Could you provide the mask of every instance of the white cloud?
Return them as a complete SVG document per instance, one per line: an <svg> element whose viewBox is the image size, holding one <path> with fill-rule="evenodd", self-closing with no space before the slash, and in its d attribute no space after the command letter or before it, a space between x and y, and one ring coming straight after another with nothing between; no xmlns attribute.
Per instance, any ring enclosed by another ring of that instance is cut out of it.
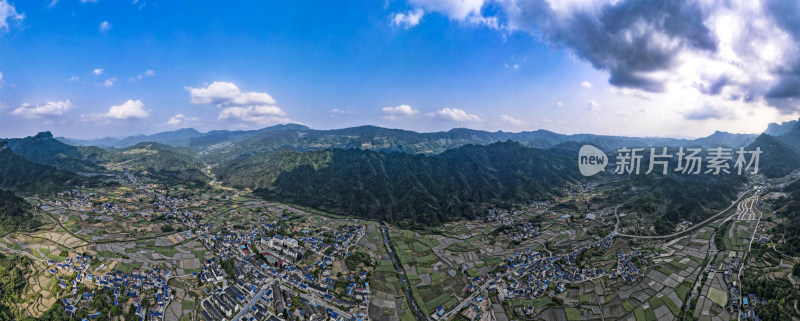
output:
<svg viewBox="0 0 800 321"><path fill-rule="evenodd" d="M16 10L14 6L10 4L7 0L0 0L0 30L9 30L8 20L24 20L24 14L19 14Z"/></svg>
<svg viewBox="0 0 800 321"><path fill-rule="evenodd" d="M103 68L97 68L92 71L92 73L97 76L98 76L103 74L104 70Z"/></svg>
<svg viewBox="0 0 800 321"><path fill-rule="evenodd" d="M122 104L110 107L109 112L104 116L108 118L124 120L125 119L140 119L145 118L149 115L149 111L144 109L144 105L141 100L129 100Z"/></svg>
<svg viewBox="0 0 800 321"><path fill-rule="evenodd" d="M101 32L106 32L108 31L112 28L112 24L107 21L102 21L104 22L100 23L99 28Z"/></svg>
<svg viewBox="0 0 800 321"><path fill-rule="evenodd" d="M3 75L1 71L0 74L0 88L2 88L4 84L3 77Z"/></svg>
<svg viewBox="0 0 800 321"><path fill-rule="evenodd" d="M681 104L687 100L670 98L696 97L695 102L733 109L737 115L756 112L761 118L778 110L778 117L795 117L800 111L800 45L800 2L783 0L676 1L666 2L656 10L648 3L636 0L524 0L405 0L412 10L421 10L426 14L439 13L453 20L469 24L478 24L493 18L500 30L527 32L559 49L566 49L576 61L581 60L608 76L608 84L619 90L616 94L649 100L649 106L658 106L673 115L679 115L687 106ZM670 103L663 106L656 100L671 99ZM626 97L615 98L628 101ZM508 63L509 70L514 64Z"/></svg>
<svg viewBox="0 0 800 321"><path fill-rule="evenodd" d="M286 116L285 112L280 109L279 107L266 105L254 105L256 106L238 107L228 107L223 109L217 119L224 120L235 120L253 123L264 124L270 124L291 122Z"/></svg>
<svg viewBox="0 0 800 321"><path fill-rule="evenodd" d="M110 79L106 79L103 84L104 87L108 88L112 87L117 80L116 78L108 78Z"/></svg>
<svg viewBox="0 0 800 321"><path fill-rule="evenodd" d="M191 103L196 104L214 104L219 107L233 105L239 106L252 105L272 105L277 102L267 93L251 92L246 92L239 89L235 84L228 82L220 82L216 81L204 88L183 87L191 94Z"/></svg>
<svg viewBox="0 0 800 321"><path fill-rule="evenodd" d="M78 81L79 79L79 77L75 75L74 75L68 80L72 82L73 81Z"/></svg>
<svg viewBox="0 0 800 321"><path fill-rule="evenodd" d="M481 13L481 7L490 0L407 0L412 9L406 13L398 13L393 16L392 25L401 25L408 29L418 24L426 13L437 12L452 20L460 21L470 25L486 27L492 29L510 30L507 25L494 16L483 16Z"/></svg>
<svg viewBox="0 0 800 321"><path fill-rule="evenodd" d="M80 0L80 3L95 3L98 1L96 0Z"/></svg>
<svg viewBox="0 0 800 321"><path fill-rule="evenodd" d="M589 88L589 89L593 87L591 83L587 81L583 81L582 83L581 81L581 86L583 86L585 88Z"/></svg>
<svg viewBox="0 0 800 321"><path fill-rule="evenodd" d="M391 23L393 25L402 27L406 29L413 27L419 24L420 21L424 14L424 10L418 8L417 9L411 10L406 13L398 13L393 16Z"/></svg>
<svg viewBox="0 0 800 321"><path fill-rule="evenodd" d="M353 113L352 111L344 110L336 108L335 108L330 111L330 113L333 115L352 115Z"/></svg>
<svg viewBox="0 0 800 321"><path fill-rule="evenodd" d="M501 119L510 124L515 126L519 126L523 124L523 122L522 121L511 117L507 115L503 114L502 116L501 114Z"/></svg>
<svg viewBox="0 0 800 321"><path fill-rule="evenodd" d="M471 15L464 19L467 23L477 26L483 26L492 29L505 29L505 26L502 25L496 17L486 17L478 15Z"/></svg>
<svg viewBox="0 0 800 321"><path fill-rule="evenodd" d="M439 12L454 20L461 20L466 18L469 16L480 16L480 10L484 3L484 0L409 0L408 2L416 8L420 8L429 11L434 11Z"/></svg>
<svg viewBox="0 0 800 321"><path fill-rule="evenodd" d="M595 101L594 100L590 100L587 105L588 110L593 111L593 110L597 110L599 108L599 104Z"/></svg>
<svg viewBox="0 0 800 321"><path fill-rule="evenodd" d="M134 77L130 77L129 80L133 82L143 79L145 77L150 77L155 75L155 72L152 70L148 69L142 74L140 74Z"/></svg>
<svg viewBox="0 0 800 321"><path fill-rule="evenodd" d="M191 97L190 101L194 104L213 104L219 107L225 107L219 114L218 119L223 120L231 120L265 125L270 124L292 122L286 117L286 113L280 108L273 105L276 103L275 99L266 93L244 91L234 84L229 82L220 82L216 81L204 88L183 87L190 92Z"/></svg>
<svg viewBox="0 0 800 321"><path fill-rule="evenodd" d="M557 107L563 107L564 103L563 105L563 102L559 101L556 103Z"/></svg>
<svg viewBox="0 0 800 321"><path fill-rule="evenodd" d="M384 114L384 119L396 119L399 117L409 117L414 115L419 114L419 111L405 104L394 107L384 107L381 109Z"/></svg>
<svg viewBox="0 0 800 321"><path fill-rule="evenodd" d="M762 115L771 114L774 108L787 117L800 111L800 18L800 2L781 0L680 1L666 2L655 11L650 4L632 0L568 1L533 0L527 1L497 0L498 8L507 17L501 22L510 28L530 33L558 48L565 48L594 68L607 74L609 84L618 88L637 89L641 92L621 92L643 99L648 99L643 92L658 97L663 93L665 97L685 97L699 93L700 103L708 103L721 108L734 108L738 115L754 111ZM676 116L686 107L679 103L664 106Z"/></svg>
<svg viewBox="0 0 800 321"><path fill-rule="evenodd" d="M38 105L34 105L27 103L22 104L20 107L12 111L11 114L14 115L26 117L58 116L59 116L70 109L75 105L68 99L64 101L53 101Z"/></svg>
<svg viewBox="0 0 800 321"><path fill-rule="evenodd" d="M628 88L620 87L622 88L614 87L609 87L610 92L614 94L639 98L645 100L649 100L653 98L653 94L639 89Z"/></svg>
<svg viewBox="0 0 800 321"><path fill-rule="evenodd" d="M482 120L479 116L472 114L468 114L463 110L455 108L444 108L434 113L434 116L447 120L458 122L481 122Z"/></svg>
<svg viewBox="0 0 800 321"><path fill-rule="evenodd" d="M195 117L186 117L185 115L181 114L176 114L167 121L166 125L173 126L181 124L187 122L191 122L196 121L199 119Z"/></svg>

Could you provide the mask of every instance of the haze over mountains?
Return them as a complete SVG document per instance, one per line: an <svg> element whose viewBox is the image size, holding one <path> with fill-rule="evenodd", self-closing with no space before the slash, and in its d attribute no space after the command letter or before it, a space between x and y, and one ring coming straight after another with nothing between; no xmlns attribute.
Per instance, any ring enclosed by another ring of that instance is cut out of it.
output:
<svg viewBox="0 0 800 321"><path fill-rule="evenodd" d="M462 128L457 128L444 132L421 133L407 130L365 126L328 130L315 130L303 125L293 124L286 124L267 127L259 130L237 131L218 130L202 133L192 128L188 128L148 135L140 135L117 139L109 137L95 140L81 140L58 137L62 142L73 145L124 148L143 142L154 142L173 146L188 147L209 154L218 153L220 149L236 154L236 150L246 150L254 154L282 148L290 148L298 150L316 150L330 148L358 148L389 152L394 151L410 153L437 154L446 150L469 144L484 145L496 142L510 140L519 142L528 147L547 148L566 142L586 142L607 150L614 149L625 146L687 146L691 145L704 146L724 146L735 147L747 145L758 136L753 134L736 134L718 131L709 136L692 140L671 138L610 136L589 134L579 134L567 135L544 130L517 132L492 132Z"/></svg>

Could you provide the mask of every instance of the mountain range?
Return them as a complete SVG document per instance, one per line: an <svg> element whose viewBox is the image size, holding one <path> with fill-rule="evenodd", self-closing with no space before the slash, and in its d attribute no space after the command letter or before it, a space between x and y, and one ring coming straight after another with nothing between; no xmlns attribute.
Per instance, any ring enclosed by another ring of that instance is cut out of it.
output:
<svg viewBox="0 0 800 321"><path fill-rule="evenodd" d="M800 126L796 122L770 126L773 135L736 134L721 132L697 139L610 136L587 134L566 135L543 130L514 133L499 131L495 132L458 128L443 132L424 133L370 126L328 130L317 130L295 124L278 125L257 130L200 132L191 128L149 135L84 141L60 137L44 132L31 137L8 139L0 153L0 164L5 170L0 186L24 193L52 192L69 184L86 183L88 179L75 173L123 170L171 183L201 186L213 181L231 187L250 190L265 199L302 205L332 212L403 223L408 226L432 225L462 217L475 217L491 205L549 198L562 194L569 186L593 180L579 175L575 161L581 145L590 143L611 155L620 147L697 147L762 148L761 171L768 176L780 176L800 168ZM742 180L709 178L688 180L700 185L687 194L686 179L671 174L642 181L635 177L623 179L623 184L646 184L655 187L663 202L652 203L652 195L643 195L641 204L654 204L647 209L666 211L660 230L667 230L682 218L698 219L733 196Z"/></svg>
<svg viewBox="0 0 800 321"><path fill-rule="evenodd" d="M227 131L221 130L202 133L190 128L150 135L133 136L111 141L107 138L96 140L80 140L58 137L59 141L78 146L91 146L124 148L143 142L154 142L173 146L188 147L195 150L212 161L222 161L231 159L243 154L250 155L260 154L283 148L298 150L320 150L330 148L356 148L387 152L400 152L431 155L469 144L483 145L510 140L519 142L528 147L547 148L567 142L579 142L590 143L604 150L635 146L639 147L662 146L670 147L690 145L708 147L724 146L735 147L747 145L755 139L758 135L716 132L710 136L692 140L671 138L610 136L587 134L564 135L545 130L529 131L513 133L500 131L492 132L462 128L457 128L442 132L420 133L406 130L367 126L328 130L317 130L296 124L272 126L257 130L243 131Z"/></svg>

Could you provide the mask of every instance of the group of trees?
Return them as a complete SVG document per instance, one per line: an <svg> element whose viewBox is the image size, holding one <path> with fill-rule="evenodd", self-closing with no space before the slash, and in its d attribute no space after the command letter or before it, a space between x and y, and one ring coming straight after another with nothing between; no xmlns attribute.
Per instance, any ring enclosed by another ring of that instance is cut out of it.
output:
<svg viewBox="0 0 800 321"><path fill-rule="evenodd" d="M26 276L29 274L30 270L29 266L31 262L27 257L15 256L5 256L0 253L0 320L12 320L16 319L10 307L14 307L19 304L25 288L27 284Z"/></svg>
<svg viewBox="0 0 800 321"><path fill-rule="evenodd" d="M231 257L231 259L225 260L221 262L221 267L225 270L227 274L229 279L235 279L234 266L234 261Z"/></svg>
<svg viewBox="0 0 800 321"><path fill-rule="evenodd" d="M777 216L783 220L771 230L777 243L777 249L789 255L796 256L800 255L800 179L786 186L782 191L788 195L775 200L772 205Z"/></svg>
<svg viewBox="0 0 800 321"><path fill-rule="evenodd" d="M41 225L41 221L32 214L34 208L23 199L10 191L0 189L0 236L10 232L23 231L29 231L34 229Z"/></svg>
<svg viewBox="0 0 800 321"><path fill-rule="evenodd" d="M350 255L345 259L345 263L350 271L354 271L362 264L367 267L374 266L374 262L370 256L366 252L362 251L357 251Z"/></svg>
<svg viewBox="0 0 800 321"><path fill-rule="evenodd" d="M728 220L717 228L714 238L715 243L719 251L724 251L729 250L723 240L727 237L729 231L733 221Z"/></svg>
<svg viewBox="0 0 800 321"><path fill-rule="evenodd" d="M752 273L746 275L741 281L742 294L745 295L752 293L756 294L760 300L767 300L767 303L758 303L755 308L758 315L762 320L769 321L790 320L799 315L794 308L794 304L800 297L800 291L796 290L788 279L782 278L763 278L758 274Z"/></svg>

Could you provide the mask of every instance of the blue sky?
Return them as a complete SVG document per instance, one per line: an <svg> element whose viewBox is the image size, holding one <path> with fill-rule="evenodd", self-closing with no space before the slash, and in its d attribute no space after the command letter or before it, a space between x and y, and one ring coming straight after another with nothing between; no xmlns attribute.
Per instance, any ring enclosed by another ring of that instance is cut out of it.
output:
<svg viewBox="0 0 800 321"><path fill-rule="evenodd" d="M294 121L315 128L338 128L368 124L421 131L445 130L456 127L512 131L547 129L565 133L587 132L605 134L690 137L707 135L718 129L736 132L760 132L771 122L797 118L797 95L790 86L800 77L794 16L779 16L768 1L756 10L743 1L724 8L710 7L702 2L678 1L678 8L662 8L681 12L682 25L697 23L691 31L675 29L674 24L659 24L638 1L595 2L565 1L558 6L545 1L475 0L347 1L296 1L0 0L0 137L19 137L50 129L55 135L82 138L131 135L192 127L200 130L257 128ZM753 40L744 33L724 34L731 25L775 35ZM622 12L640 15L623 17L641 24L612 25L611 18ZM743 50L736 44L757 41L768 50ZM632 38L648 45L643 59ZM761 18L766 24L746 24Z"/></svg>

